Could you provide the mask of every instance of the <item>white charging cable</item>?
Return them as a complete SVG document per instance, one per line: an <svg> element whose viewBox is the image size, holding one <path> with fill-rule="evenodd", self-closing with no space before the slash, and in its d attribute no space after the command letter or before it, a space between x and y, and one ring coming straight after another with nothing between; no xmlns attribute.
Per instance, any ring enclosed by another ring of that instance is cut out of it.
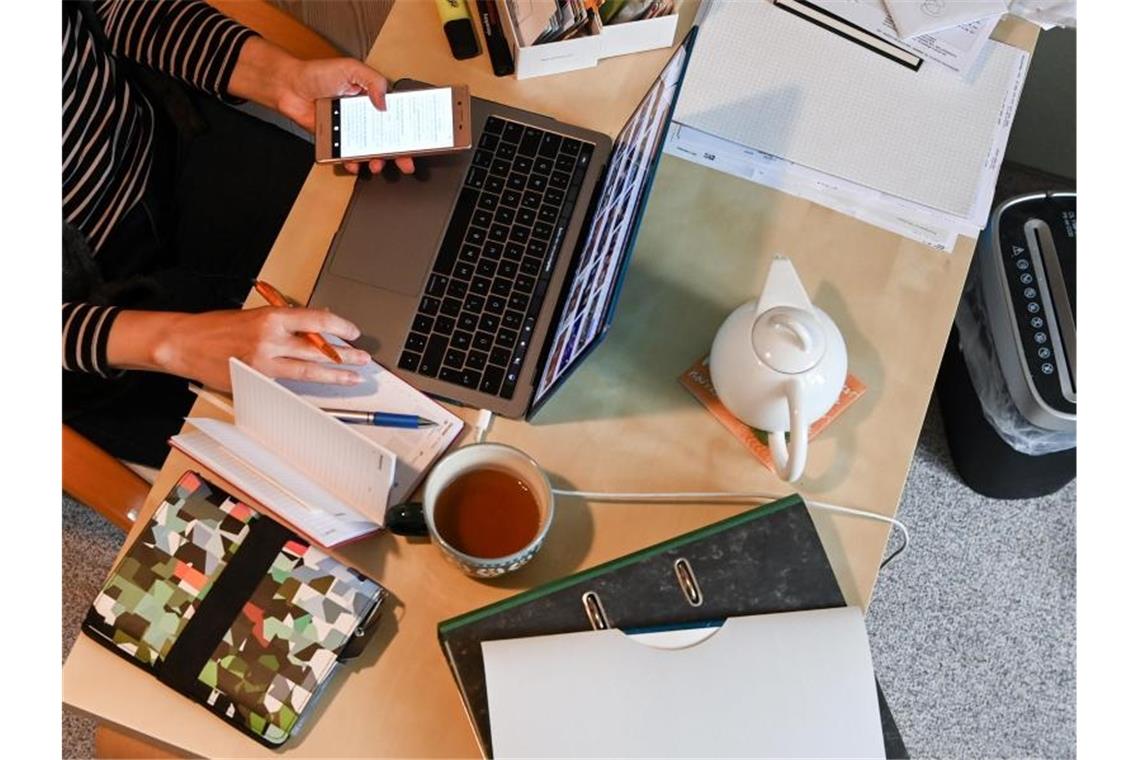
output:
<svg viewBox="0 0 1140 760"><path fill-rule="evenodd" d="M590 501L648 503L691 503L715 501L753 503L759 501L771 502L786 497L762 492L636 492L622 493L595 492L560 489L551 489L555 495L582 498ZM907 549L910 541L908 526L895 518L868 511L851 508L814 500L805 499L805 504L811 508L873 520L889 524L899 529L903 539L902 544L881 563L880 570Z"/></svg>

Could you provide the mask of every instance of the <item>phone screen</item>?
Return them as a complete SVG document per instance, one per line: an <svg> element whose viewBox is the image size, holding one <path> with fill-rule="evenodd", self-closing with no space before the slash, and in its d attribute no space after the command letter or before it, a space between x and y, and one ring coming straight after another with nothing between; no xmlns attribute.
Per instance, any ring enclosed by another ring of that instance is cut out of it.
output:
<svg viewBox="0 0 1140 760"><path fill-rule="evenodd" d="M454 119L451 87L385 94L386 111L377 110L366 95L334 99L332 103L332 157L337 158L349 158L385 154L398 154L453 147L454 143Z"/></svg>

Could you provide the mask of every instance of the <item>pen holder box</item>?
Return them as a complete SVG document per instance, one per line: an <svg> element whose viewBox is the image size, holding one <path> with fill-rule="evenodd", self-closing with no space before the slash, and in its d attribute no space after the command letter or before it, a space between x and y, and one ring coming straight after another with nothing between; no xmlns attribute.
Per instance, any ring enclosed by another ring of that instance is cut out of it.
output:
<svg viewBox="0 0 1140 760"><path fill-rule="evenodd" d="M679 1L673 13L667 16L606 26L595 17L591 23L588 35L569 40L528 46L521 45L507 0L496 0L504 32L515 61L515 75L518 80L594 67L604 58L672 46L679 19Z"/></svg>

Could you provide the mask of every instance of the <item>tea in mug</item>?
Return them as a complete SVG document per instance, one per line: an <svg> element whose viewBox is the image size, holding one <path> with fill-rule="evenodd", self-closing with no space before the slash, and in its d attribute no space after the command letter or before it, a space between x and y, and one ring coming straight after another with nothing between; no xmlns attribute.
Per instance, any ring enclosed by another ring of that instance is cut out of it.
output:
<svg viewBox="0 0 1140 760"><path fill-rule="evenodd" d="M461 553L480 558L496 558L508 556L521 550L533 541L540 529L541 517L539 504L527 483L512 473L494 468L481 468L462 473L442 490L436 500L433 517L437 531L445 542Z"/></svg>

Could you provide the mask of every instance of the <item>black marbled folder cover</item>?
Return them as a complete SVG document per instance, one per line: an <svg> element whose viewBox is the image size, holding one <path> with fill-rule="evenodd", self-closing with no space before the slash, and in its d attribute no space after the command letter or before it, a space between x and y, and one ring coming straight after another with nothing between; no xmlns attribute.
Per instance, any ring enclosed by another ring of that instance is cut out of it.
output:
<svg viewBox="0 0 1140 760"><path fill-rule="evenodd" d="M493 757L481 645L482 641L591 630L592 626L583 603L583 595L591 591L596 594L612 627L626 629L673 625L747 615L845 606L845 601L805 505L797 495L755 509L440 623L437 633L485 755ZM880 688L878 693L887 758L908 757L903 743ZM698 606L691 605L678 579L675 562L684 557L704 597Z"/></svg>

